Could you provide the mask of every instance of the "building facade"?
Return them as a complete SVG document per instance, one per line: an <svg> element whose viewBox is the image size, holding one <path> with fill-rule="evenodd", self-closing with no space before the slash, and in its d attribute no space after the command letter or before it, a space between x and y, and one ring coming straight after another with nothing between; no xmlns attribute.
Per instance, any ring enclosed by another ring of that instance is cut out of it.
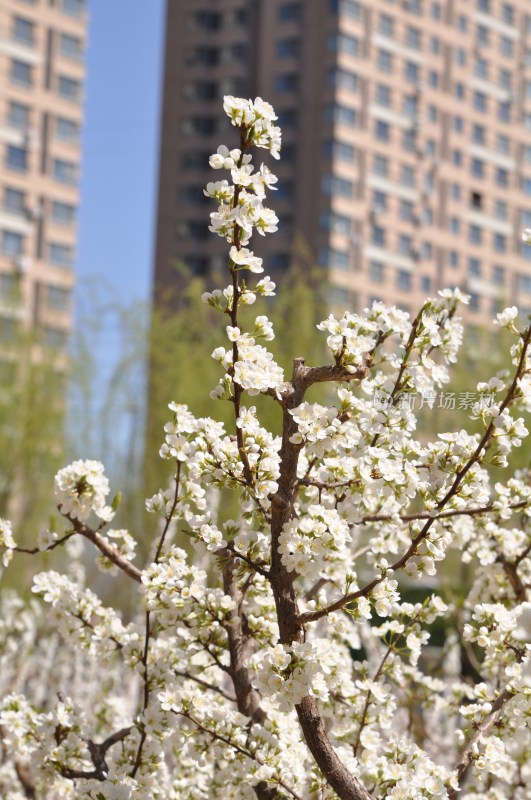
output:
<svg viewBox="0 0 531 800"><path fill-rule="evenodd" d="M65 352L71 324L80 164L80 139L83 113L84 57L87 28L86 0L0 0L0 255L0 346L13 340L19 327L33 328L43 345L60 354Z"/></svg>
<svg viewBox="0 0 531 800"><path fill-rule="evenodd" d="M280 187L269 199L280 220L278 234L251 243L256 254L265 258L266 272L277 274L302 255L321 265L329 281L331 305L359 311L376 298L414 310L425 296L447 286L459 286L471 294L468 323L482 325L501 307L512 303L531 311L531 247L522 245L521 230L531 226L531 5L527 0L310 0L168 0L155 269L155 299L178 282L180 274L216 274L224 268L227 247L207 230L212 201L202 195L202 187L212 176L207 157L221 144L235 141L222 110L222 95L260 96L274 104L284 134L281 161L274 164Z"/></svg>

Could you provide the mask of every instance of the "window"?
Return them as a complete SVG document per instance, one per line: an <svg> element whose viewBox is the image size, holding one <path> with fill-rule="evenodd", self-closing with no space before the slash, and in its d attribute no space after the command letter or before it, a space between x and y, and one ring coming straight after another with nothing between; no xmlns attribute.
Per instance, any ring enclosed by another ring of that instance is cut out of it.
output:
<svg viewBox="0 0 531 800"><path fill-rule="evenodd" d="M276 91L280 94L293 93L297 91L299 86L298 75L294 74L281 74L276 77Z"/></svg>
<svg viewBox="0 0 531 800"><path fill-rule="evenodd" d="M21 17L15 17L13 21L13 30L12 35L15 40L29 46L33 45L34 41L34 25L31 21Z"/></svg>
<svg viewBox="0 0 531 800"><path fill-rule="evenodd" d="M454 60L457 65L462 66L466 66L466 53L463 48L457 47L454 53Z"/></svg>
<svg viewBox="0 0 531 800"><path fill-rule="evenodd" d="M61 34L59 48L61 55L75 59L81 59L83 56L83 47L82 40L78 37L66 34Z"/></svg>
<svg viewBox="0 0 531 800"><path fill-rule="evenodd" d="M454 130L459 133L463 132L464 130L464 121L462 117L458 115L454 117L453 124Z"/></svg>
<svg viewBox="0 0 531 800"><path fill-rule="evenodd" d="M78 175L78 167L77 163L60 159L53 159L53 177L58 181L63 183L72 184L72 185L77 183Z"/></svg>
<svg viewBox="0 0 531 800"><path fill-rule="evenodd" d="M472 137L474 142L481 145L484 145L486 140L486 128L482 125L474 124L472 131Z"/></svg>
<svg viewBox="0 0 531 800"><path fill-rule="evenodd" d="M498 106L498 117L500 121L507 122L511 121L511 102L500 102Z"/></svg>
<svg viewBox="0 0 531 800"><path fill-rule="evenodd" d="M502 87L510 91L512 87L512 71L505 69L501 69L499 73L499 82Z"/></svg>
<svg viewBox="0 0 531 800"><path fill-rule="evenodd" d="M508 207L506 201L496 200L495 203L495 207L494 212L496 217L503 220L507 219L508 215Z"/></svg>
<svg viewBox="0 0 531 800"><path fill-rule="evenodd" d="M419 28L408 26L406 32L406 45L412 49L420 50L421 46L421 33Z"/></svg>
<svg viewBox="0 0 531 800"><path fill-rule="evenodd" d="M323 248L320 252L319 257L319 261L321 265L343 270L348 270L350 263L349 252L345 250L341 250L334 248Z"/></svg>
<svg viewBox="0 0 531 800"><path fill-rule="evenodd" d="M442 17L441 6L439 2L432 2L430 6L430 14L432 18L436 20L440 20Z"/></svg>
<svg viewBox="0 0 531 800"><path fill-rule="evenodd" d="M464 99L465 95L465 88L463 84L459 82L454 85L454 94L457 99Z"/></svg>
<svg viewBox="0 0 531 800"><path fill-rule="evenodd" d="M361 8L360 3L355 0L330 0L330 9L331 13L344 15L356 19L361 19Z"/></svg>
<svg viewBox="0 0 531 800"><path fill-rule="evenodd" d="M455 217L451 217L450 219L449 228L451 233L456 235L460 233L460 221L459 219Z"/></svg>
<svg viewBox="0 0 531 800"><path fill-rule="evenodd" d="M433 123L437 122L438 116L438 111L436 106L432 105L428 105L427 112L427 116L429 121Z"/></svg>
<svg viewBox="0 0 531 800"><path fill-rule="evenodd" d="M387 14L381 14L379 19L378 30L382 35L392 38L394 34L394 18Z"/></svg>
<svg viewBox="0 0 531 800"><path fill-rule="evenodd" d="M379 84L376 88L376 103L382 106L389 107L391 106L391 88L386 85Z"/></svg>
<svg viewBox="0 0 531 800"><path fill-rule="evenodd" d="M403 4L405 9L409 12L415 14L419 16L422 15L422 8L423 4L422 0L404 0Z"/></svg>
<svg viewBox="0 0 531 800"><path fill-rule="evenodd" d="M453 250L449 252L449 265L453 268L457 268L459 265L459 255L457 251Z"/></svg>
<svg viewBox="0 0 531 800"><path fill-rule="evenodd" d="M380 213L387 210L387 194L381 191L375 190L373 193L373 199L372 208L376 213Z"/></svg>
<svg viewBox="0 0 531 800"><path fill-rule="evenodd" d="M503 168L496 168L496 182L498 186L503 187L508 187L509 183L509 173L507 169Z"/></svg>
<svg viewBox="0 0 531 800"><path fill-rule="evenodd" d="M505 3L502 6L502 20L509 25L514 25L514 8L511 4Z"/></svg>
<svg viewBox="0 0 531 800"><path fill-rule="evenodd" d="M488 29L484 26L478 25L476 29L476 44L480 46L489 46L489 33Z"/></svg>
<svg viewBox="0 0 531 800"><path fill-rule="evenodd" d="M474 312L479 311L480 307L480 299L478 294L473 292L469 292L469 309Z"/></svg>
<svg viewBox="0 0 531 800"><path fill-rule="evenodd" d="M14 59L11 61L10 82L23 86L30 87L33 81L33 74L31 65L21 61Z"/></svg>
<svg viewBox="0 0 531 800"><path fill-rule="evenodd" d="M485 170L485 166L483 161L477 158L473 158L471 162L471 171L473 176L480 179L484 178Z"/></svg>
<svg viewBox="0 0 531 800"><path fill-rule="evenodd" d="M278 16L279 20L283 22L294 21L298 21L301 16L301 7L299 3L294 2L290 3L285 3L281 5L278 10Z"/></svg>
<svg viewBox="0 0 531 800"><path fill-rule="evenodd" d="M327 81L329 85L335 86L353 92L357 92L359 88L359 78L357 73L341 68L333 66L327 70Z"/></svg>
<svg viewBox="0 0 531 800"><path fill-rule="evenodd" d="M206 66L213 66L219 63L220 59L220 52L219 48L213 47L199 46L194 49L189 58L188 63L193 64L197 63Z"/></svg>
<svg viewBox="0 0 531 800"><path fill-rule="evenodd" d="M352 181L333 175L324 175L322 182L322 188L325 193L345 197L352 197L354 193L354 185Z"/></svg>
<svg viewBox="0 0 531 800"><path fill-rule="evenodd" d="M57 138L60 139L76 143L79 141L80 133L79 123L62 117L57 117L55 125L55 133Z"/></svg>
<svg viewBox="0 0 531 800"><path fill-rule="evenodd" d="M476 0L476 6L479 10L484 12L486 13L490 13L490 0Z"/></svg>
<svg viewBox="0 0 531 800"><path fill-rule="evenodd" d="M352 144L338 140L330 139L324 142L324 149L325 157L332 159L335 159L351 163L355 160L355 148ZM285 158L285 153L283 153L283 158Z"/></svg>
<svg viewBox="0 0 531 800"><path fill-rule="evenodd" d="M425 260L431 260L433 257L433 248L431 244L431 243L424 241L422 244L422 258Z"/></svg>
<svg viewBox="0 0 531 800"><path fill-rule="evenodd" d="M409 152L415 152L416 148L416 132L414 128L410 128L405 130L404 129L402 143L403 149Z"/></svg>
<svg viewBox="0 0 531 800"><path fill-rule="evenodd" d="M369 262L369 278L371 282L378 283L384 283L384 277L385 271L383 262L373 261Z"/></svg>
<svg viewBox="0 0 531 800"><path fill-rule="evenodd" d="M501 266L494 266L493 268L492 277L493 283L498 286L503 286L505 282L505 268Z"/></svg>
<svg viewBox="0 0 531 800"><path fill-rule="evenodd" d="M6 152L6 166L10 169L21 171L26 171L28 167L28 157L27 150L24 148L18 147L14 145L8 145Z"/></svg>
<svg viewBox="0 0 531 800"><path fill-rule="evenodd" d="M527 293L531 293L531 275L527 275L519 274L518 277L518 289L523 292Z"/></svg>
<svg viewBox="0 0 531 800"><path fill-rule="evenodd" d="M371 233L371 239L373 243L379 246L385 246L386 238L386 230L383 226L379 225L373 225Z"/></svg>
<svg viewBox="0 0 531 800"><path fill-rule="evenodd" d="M472 191L470 198L470 206L475 209L482 210L482 196L480 192Z"/></svg>
<svg viewBox="0 0 531 800"><path fill-rule="evenodd" d="M216 99L218 96L219 88L217 83L212 81L204 81L200 80L185 84L183 88L184 96L190 99L197 99L205 101Z"/></svg>
<svg viewBox="0 0 531 800"><path fill-rule="evenodd" d="M432 70L431 69L428 75L428 84L433 88L437 88L437 87L439 83L439 75L436 71Z"/></svg>
<svg viewBox="0 0 531 800"><path fill-rule="evenodd" d="M393 68L393 59L391 53L387 51L383 50L378 50L378 57L377 61L378 69L384 72L390 73Z"/></svg>
<svg viewBox="0 0 531 800"><path fill-rule="evenodd" d="M390 141L390 125L387 123L376 119L375 126L375 135L378 140L383 141Z"/></svg>
<svg viewBox="0 0 531 800"><path fill-rule="evenodd" d="M434 36L432 38L431 36L429 43L429 47L430 51L434 54L438 54L440 51L440 41L438 37Z"/></svg>
<svg viewBox="0 0 531 800"><path fill-rule="evenodd" d="M482 229L478 225L472 224L469 227L469 241L473 244L478 245L482 243Z"/></svg>
<svg viewBox="0 0 531 800"><path fill-rule="evenodd" d="M422 212L422 218L423 224L428 225L432 225L433 223L433 210L430 208L424 208Z"/></svg>
<svg viewBox="0 0 531 800"><path fill-rule="evenodd" d="M405 78L407 82L412 83L417 83L419 79L419 69L418 65L408 60L405 65Z"/></svg>
<svg viewBox="0 0 531 800"><path fill-rule="evenodd" d="M22 234L16 232L4 230L2 233L2 252L5 256L12 257L16 257L23 254L24 246L24 238Z"/></svg>
<svg viewBox="0 0 531 800"><path fill-rule="evenodd" d="M352 55L357 55L359 52L359 39L353 36L341 33L331 33L328 38L328 51L346 53Z"/></svg>
<svg viewBox="0 0 531 800"><path fill-rule="evenodd" d="M459 184L453 183L451 189L451 196L453 200L459 201L461 197L461 188Z"/></svg>
<svg viewBox="0 0 531 800"><path fill-rule="evenodd" d="M30 110L28 106L17 102L12 101L9 103L8 118L9 124L14 127L25 128L29 126Z"/></svg>
<svg viewBox="0 0 531 800"><path fill-rule="evenodd" d="M66 13L72 16L80 17L84 14L86 5L86 0L62 0L62 10Z"/></svg>
<svg viewBox="0 0 531 800"><path fill-rule="evenodd" d="M19 214L24 214L26 210L26 200L24 192L7 186L4 191L4 207L10 211Z"/></svg>
<svg viewBox="0 0 531 800"><path fill-rule="evenodd" d="M531 177L527 177L523 176L521 180L521 187L524 193L528 195L531 195Z"/></svg>
<svg viewBox="0 0 531 800"><path fill-rule="evenodd" d="M497 233L494 233L493 240L494 248L496 252L506 252L507 246L507 239L505 235Z"/></svg>
<svg viewBox="0 0 531 800"><path fill-rule="evenodd" d="M468 263L468 271L469 275L471 275L479 277L481 274L481 263L479 259L475 257L470 257Z"/></svg>
<svg viewBox="0 0 531 800"><path fill-rule="evenodd" d="M289 39L284 39L277 42L276 53L279 58L298 57L300 53L300 40L296 38L291 38Z"/></svg>
<svg viewBox="0 0 531 800"><path fill-rule="evenodd" d="M479 91L475 91L473 95L473 104L475 109L484 113L487 109L487 97L484 93Z"/></svg>
<svg viewBox="0 0 531 800"><path fill-rule="evenodd" d="M338 104L330 104L325 107L325 121L343 125L350 127L355 127L357 123L357 113L356 109Z"/></svg>
<svg viewBox="0 0 531 800"><path fill-rule="evenodd" d="M222 17L219 12L201 11L195 14L193 18L194 25L196 28L210 31L216 31L222 28Z"/></svg>
<svg viewBox="0 0 531 800"><path fill-rule="evenodd" d="M476 57L474 67L474 74L478 77L482 79L488 79L488 63L486 59L481 57Z"/></svg>
<svg viewBox="0 0 531 800"><path fill-rule="evenodd" d="M375 173L381 176L388 176L388 158L377 154L374 158L374 166L373 168Z"/></svg>
<svg viewBox="0 0 531 800"><path fill-rule="evenodd" d="M79 101L81 97L81 82L65 76L60 75L58 78L58 94L63 98L74 101Z"/></svg>
<svg viewBox="0 0 531 800"><path fill-rule="evenodd" d="M320 227L323 229L332 231L335 233L343 235L349 235L351 231L351 221L350 217L334 212L323 214L320 219Z"/></svg>
<svg viewBox="0 0 531 800"><path fill-rule="evenodd" d="M468 28L468 18L464 15L459 15L457 21L457 26L458 30L462 32L466 32Z"/></svg>
<svg viewBox="0 0 531 800"><path fill-rule="evenodd" d="M432 291L432 282L430 277L428 276L421 276L421 290L424 294L428 293Z"/></svg>
<svg viewBox="0 0 531 800"><path fill-rule="evenodd" d="M402 291L409 291L411 288L411 275L408 271L404 270L398 270L396 277L396 284L398 289Z"/></svg>
<svg viewBox="0 0 531 800"><path fill-rule="evenodd" d="M286 129L293 129L297 126L298 120L297 113L295 109L283 109L278 111L278 124L281 128Z"/></svg>
<svg viewBox="0 0 531 800"><path fill-rule="evenodd" d="M398 251L402 254L409 256L411 255L412 247L412 236L405 234L400 234L398 242Z"/></svg>
<svg viewBox="0 0 531 800"><path fill-rule="evenodd" d="M76 207L70 204L58 201L52 201L51 217L54 222L65 225L71 225L75 222L76 216Z"/></svg>
<svg viewBox="0 0 531 800"><path fill-rule="evenodd" d="M415 186L416 175L415 170L412 166L404 164L401 169L400 178L401 183L408 186Z"/></svg>
<svg viewBox="0 0 531 800"><path fill-rule="evenodd" d="M412 222L414 217L414 204L410 201L404 200L400 201L399 213L400 219L405 221Z"/></svg>
<svg viewBox="0 0 531 800"><path fill-rule="evenodd" d="M403 113L407 116L416 116L418 109L418 99L416 95L406 95L404 99L403 108Z"/></svg>
<svg viewBox="0 0 531 800"><path fill-rule="evenodd" d="M184 118L181 123L181 128L184 135L189 136L207 136L215 134L218 132L218 118L211 116L195 116L197 117Z"/></svg>
<svg viewBox="0 0 531 800"><path fill-rule="evenodd" d="M177 200L180 204L187 205L192 205L199 206L208 204L208 200L200 189L196 185L192 184L193 185L185 185L181 186L177 194Z"/></svg>
<svg viewBox="0 0 531 800"><path fill-rule="evenodd" d="M48 308L63 311L69 310L71 303L71 290L66 288L51 285L47 287L46 296L46 304Z"/></svg>
<svg viewBox="0 0 531 800"><path fill-rule="evenodd" d="M513 54L513 41L509 37L501 36L500 41L500 52L502 56L511 58Z"/></svg>
<svg viewBox="0 0 531 800"><path fill-rule="evenodd" d="M48 259L52 265L64 268L70 268L73 266L74 258L74 252L72 247L73 246L50 242L48 248Z"/></svg>
<svg viewBox="0 0 531 800"><path fill-rule="evenodd" d="M498 134L496 138L496 149L500 152L507 154L510 152L510 141L508 136L504 134Z"/></svg>

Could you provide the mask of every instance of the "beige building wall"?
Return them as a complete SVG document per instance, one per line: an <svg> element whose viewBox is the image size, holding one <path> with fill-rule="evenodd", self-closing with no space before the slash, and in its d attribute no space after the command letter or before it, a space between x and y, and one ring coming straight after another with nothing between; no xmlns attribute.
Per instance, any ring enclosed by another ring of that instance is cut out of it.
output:
<svg viewBox="0 0 531 800"><path fill-rule="evenodd" d="M18 325L37 328L44 344L60 354L65 351L71 326L80 170L80 142L83 113L87 11L85 0L0 0L0 345L12 338Z"/></svg>
<svg viewBox="0 0 531 800"><path fill-rule="evenodd" d="M155 279L155 297L179 283L179 274L216 274L223 269L226 247L206 230L212 202L202 197L201 186L212 178L207 156L220 144L235 141L220 107L223 93L265 98L275 105L283 131L283 153L277 168L280 189L270 200L280 219L279 234L252 242L256 253L266 258L267 272L279 274L302 253L322 266L330 285L330 304L359 310L377 298L414 310L426 295L446 286L459 286L472 295L467 315L471 326L489 321L500 306L516 303L525 311L531 311L531 248L522 246L521 229L531 226L531 6L529 0L289 0L168 0Z"/></svg>

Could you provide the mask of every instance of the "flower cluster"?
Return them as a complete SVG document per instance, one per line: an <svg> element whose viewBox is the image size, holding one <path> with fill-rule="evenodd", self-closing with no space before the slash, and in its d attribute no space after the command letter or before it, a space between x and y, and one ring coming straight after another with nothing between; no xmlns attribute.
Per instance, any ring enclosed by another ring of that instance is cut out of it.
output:
<svg viewBox="0 0 531 800"><path fill-rule="evenodd" d="M109 485L108 480L104 474L104 468L101 462L92 460L77 460L57 473L55 480L55 496L58 502L61 513L72 517L82 522L88 520L92 513L105 522L109 522L114 515L113 508L105 503L109 492Z"/></svg>
<svg viewBox="0 0 531 800"><path fill-rule="evenodd" d="M37 572L29 604L13 593L3 594L0 624L0 724L3 744L0 796L17 800L32 796L55 800L250 800L254 798L371 797L375 800L523 800L531 796L531 490L530 469L499 473L528 435L524 414L531 409L531 329L521 330L517 308L504 309L495 320L512 339L509 369L479 382L476 395L494 402L469 405L475 431L417 432L417 416L407 397L419 396L425 409L433 407L438 388L447 383L463 337L457 309L469 299L454 288L427 300L415 316L377 301L361 314L331 315L318 326L326 335L333 363L310 367L298 357L289 381L267 348L275 333L266 314L240 314L241 309L275 293L275 285L248 244L252 234L276 230L277 216L262 203L277 179L266 166L254 167L250 147L263 147L278 157L281 136L272 107L263 101L225 97L224 108L241 135L236 149L222 145L209 157L212 168L228 174L208 184L204 193L218 202L210 229L227 239L229 286L204 293L202 300L223 314L225 343L212 353L225 373L210 396L229 401L231 423L196 417L187 406L172 402L159 454L170 471L169 481L146 501L146 509L157 517L154 537L143 536L141 552L128 530L108 528L118 500L107 506L109 486L100 462L79 460L59 471L55 485L64 531L54 521L38 533L35 547L16 546L10 522L0 519L0 541L6 562L23 551L52 560L65 544L69 570ZM96 548L103 596L123 599L127 613L106 605L89 586L95 579L83 547ZM310 393L315 383L340 383L316 403ZM268 430L267 402L274 409L279 425Z"/></svg>

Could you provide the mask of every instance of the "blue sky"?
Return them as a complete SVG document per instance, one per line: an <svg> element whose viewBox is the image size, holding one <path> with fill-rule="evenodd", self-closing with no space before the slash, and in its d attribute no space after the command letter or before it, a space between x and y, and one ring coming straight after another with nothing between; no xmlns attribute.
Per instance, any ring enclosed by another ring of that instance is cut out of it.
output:
<svg viewBox="0 0 531 800"><path fill-rule="evenodd" d="M145 341L138 341L137 319L146 319L141 313L130 313L137 336L123 337L117 306L132 308L137 300L149 301L153 256L158 160L159 108L161 98L164 0L89 0L90 19L88 48L76 291L76 330L82 332L95 364L86 384L74 377L69 415L75 457L110 459L110 445L123 451L123 443L138 438L131 433L141 425L143 384L142 355ZM116 393L110 380L126 352L133 364L124 376L121 372ZM74 376L85 361L79 357L79 343L74 349ZM102 309L100 314L87 313L95 308Z"/></svg>
<svg viewBox="0 0 531 800"><path fill-rule="evenodd" d="M156 205L157 157L161 85L164 0L89 0L90 20L87 65L86 95L78 259L78 303L86 283L110 287L99 296L128 303L134 298L149 296L153 251L153 228Z"/></svg>

